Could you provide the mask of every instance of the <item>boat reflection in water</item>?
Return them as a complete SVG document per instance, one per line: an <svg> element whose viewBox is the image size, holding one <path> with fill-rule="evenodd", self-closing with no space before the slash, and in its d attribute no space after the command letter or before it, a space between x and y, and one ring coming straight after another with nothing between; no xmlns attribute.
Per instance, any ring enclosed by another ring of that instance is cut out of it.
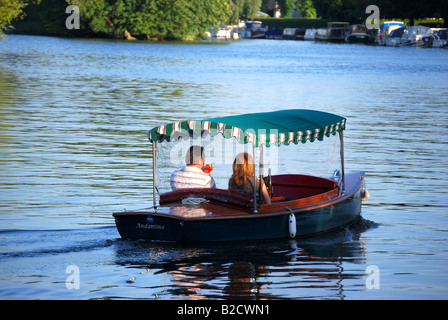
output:
<svg viewBox="0 0 448 320"><path fill-rule="evenodd" d="M133 281L140 288L147 288L145 298L165 299L176 296L184 300L217 299L242 299L251 300L274 299L312 299L316 298L335 299L344 299L346 290L366 291L365 283L367 275L365 265L367 258L366 246L360 239L361 233L375 226L374 223L360 217L351 228L302 241L294 239L280 239L276 240L238 243L192 244L188 245L177 243L121 241L116 244L116 255L117 263L137 267ZM160 276L159 281L155 281L156 275Z"/></svg>

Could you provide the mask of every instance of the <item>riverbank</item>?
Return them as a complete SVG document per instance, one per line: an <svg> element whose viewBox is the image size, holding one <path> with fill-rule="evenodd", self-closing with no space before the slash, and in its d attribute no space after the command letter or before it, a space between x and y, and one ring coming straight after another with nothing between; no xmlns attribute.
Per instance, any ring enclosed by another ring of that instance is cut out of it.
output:
<svg viewBox="0 0 448 320"><path fill-rule="evenodd" d="M179 21L173 20L168 23L165 18L153 18L161 13L149 13L144 10L132 10L128 8L119 14L120 18L115 23L105 12L101 15L97 12L93 14L96 9L91 8L92 12L79 12L79 28L67 28L67 20L73 23L70 17L72 12L67 12L67 2L54 0L37 3L30 3L25 9L24 19L15 21L13 30L8 30L14 34L55 36L81 38L109 38L135 40L197 40L202 39L212 25L218 26L217 21L200 25L196 20L182 21L183 25L168 31L171 25L179 25ZM302 29L313 29L324 28L331 19L319 18L287 18L255 17L256 20L261 21L268 30ZM444 24L444 19L414 19L413 23L434 28ZM347 18L348 19L337 19L337 21L346 21L352 24L365 22L360 18L355 20ZM403 21L406 25L410 25L410 19L395 19L397 21ZM381 23L390 19L381 19ZM182 28L190 31L181 31ZM137 25L137 20L142 22Z"/></svg>
<svg viewBox="0 0 448 320"><path fill-rule="evenodd" d="M192 41L212 39L237 39L242 38L288 40L315 40L316 31L328 28L328 21L325 19L287 18L282 19L278 18L261 18L258 20L250 22L260 25L256 29L256 37L248 24L240 23L240 26L229 26L221 25L220 31L212 28L209 31L196 37L190 37L183 39L170 39L177 41ZM83 29L74 29L60 28L60 25L64 23L65 15L55 19L50 23L42 23L36 20L36 16L31 15L28 19L20 22L14 30L9 30L10 34L33 35L54 36L70 38L91 38L110 39L112 36L102 33L96 33L87 31ZM418 46L432 47L434 37L430 38L436 31L440 31L447 28L440 28L444 21L440 19L423 19L417 21L418 25L427 28L422 31L429 33L419 38L427 37L425 43L421 40ZM147 35L132 35L126 29L122 36L115 36L111 38L122 40L170 40L157 37L151 37ZM371 40L367 43L374 44L386 45L385 36L381 39L379 30L370 30ZM347 23L346 30L343 30L340 41L344 41L344 35L349 32L349 24ZM404 26L408 25L407 19L392 20L398 22L403 22ZM388 21L388 19L382 19L380 25ZM441 38L446 39L446 35L444 33ZM393 41L395 46L398 41ZM440 47L444 47L447 45L441 45Z"/></svg>

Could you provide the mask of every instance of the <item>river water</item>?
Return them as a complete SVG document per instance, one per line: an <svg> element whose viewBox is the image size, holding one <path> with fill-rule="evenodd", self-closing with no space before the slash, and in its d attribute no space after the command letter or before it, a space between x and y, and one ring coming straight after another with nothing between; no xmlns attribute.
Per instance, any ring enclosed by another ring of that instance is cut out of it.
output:
<svg viewBox="0 0 448 320"><path fill-rule="evenodd" d="M292 41L263 40L226 42L166 43L70 39L12 35L0 44L0 297L4 299L310 299L448 299L448 50L384 47ZM372 198L363 204L362 217L355 225L339 232L314 238L220 244L180 244L122 240L116 230L111 213L123 209L138 209L152 204L152 159L146 131L157 125L178 120L194 119L291 108L304 108L332 112L346 117L345 148L346 172L366 170L366 183Z"/></svg>

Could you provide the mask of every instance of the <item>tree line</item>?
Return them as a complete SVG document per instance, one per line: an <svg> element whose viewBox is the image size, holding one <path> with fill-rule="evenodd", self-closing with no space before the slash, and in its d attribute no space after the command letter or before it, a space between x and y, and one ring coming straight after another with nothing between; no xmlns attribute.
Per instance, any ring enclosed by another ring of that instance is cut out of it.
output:
<svg viewBox="0 0 448 320"><path fill-rule="evenodd" d="M445 26L448 22L448 1L444 0L278 0L89 0L0 0L0 28L16 27L18 32L70 36L93 36L122 38L126 35L144 39L196 39L209 30L211 26L217 27L220 23L231 24L254 17L260 11L273 15L279 11L282 17L291 17L293 11L299 12L305 18L321 18L331 21L344 21L355 23L364 21L367 16L365 12L366 7L373 4L379 6L381 18L409 18L411 26L416 18L439 17L444 19ZM79 8L80 30L67 30L65 23L68 15L65 11L68 5L75 5Z"/></svg>
<svg viewBox="0 0 448 320"><path fill-rule="evenodd" d="M415 19L434 18L440 18L444 19L445 27L448 27L448 1L444 0L313 0L314 7L319 15L333 21L338 20L352 22L352 23L365 21L366 15L365 11L367 6L372 5L376 5L380 11L380 18L384 18L409 19L410 25L414 25Z"/></svg>

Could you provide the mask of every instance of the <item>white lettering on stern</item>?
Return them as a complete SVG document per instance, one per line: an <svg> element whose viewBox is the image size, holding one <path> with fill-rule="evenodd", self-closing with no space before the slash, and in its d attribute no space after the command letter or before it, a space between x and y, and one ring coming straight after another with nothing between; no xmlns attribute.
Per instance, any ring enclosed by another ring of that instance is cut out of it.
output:
<svg viewBox="0 0 448 320"><path fill-rule="evenodd" d="M160 225L146 223L146 224L137 223L137 224L136 228L143 229L152 229L163 230L165 227L166 226Z"/></svg>

